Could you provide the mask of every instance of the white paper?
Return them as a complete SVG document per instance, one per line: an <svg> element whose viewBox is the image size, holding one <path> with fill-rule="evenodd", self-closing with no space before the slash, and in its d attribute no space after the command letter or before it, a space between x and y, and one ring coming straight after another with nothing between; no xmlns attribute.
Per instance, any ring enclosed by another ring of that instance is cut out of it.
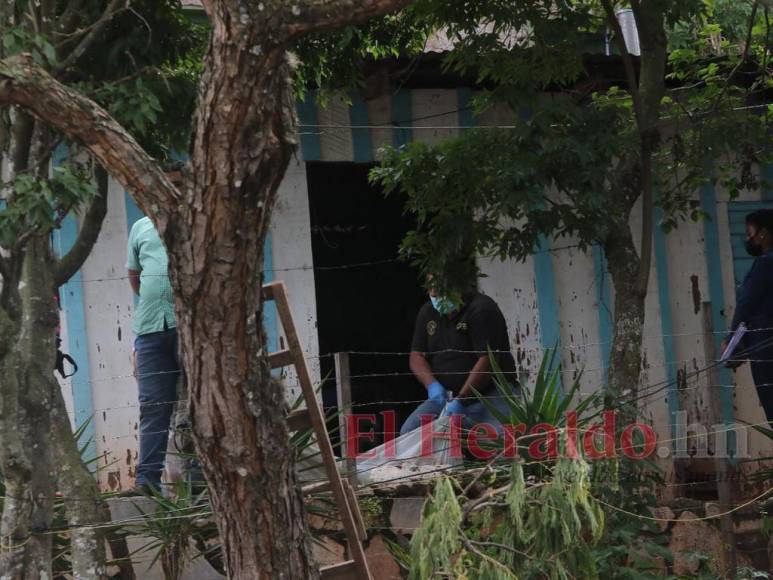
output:
<svg viewBox="0 0 773 580"><path fill-rule="evenodd" d="M462 464L464 459L452 457L450 440L439 437L432 437L432 453L422 454L422 428L420 427L358 456L356 464L358 482L366 484L406 479L418 479L435 477L446 469ZM449 418L444 407L440 415L431 425L432 432L437 433L449 430Z"/></svg>
<svg viewBox="0 0 773 580"><path fill-rule="evenodd" d="M725 362L729 360L732 356L734 352L747 330L745 323L741 323L737 328L732 337L730 341L721 356L720 362Z"/></svg>

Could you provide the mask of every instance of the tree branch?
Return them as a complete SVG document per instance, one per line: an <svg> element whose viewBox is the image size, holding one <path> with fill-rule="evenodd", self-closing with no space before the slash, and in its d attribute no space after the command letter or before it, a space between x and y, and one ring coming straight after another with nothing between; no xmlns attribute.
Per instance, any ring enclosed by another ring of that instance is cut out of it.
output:
<svg viewBox="0 0 773 580"><path fill-rule="evenodd" d="M0 62L0 104L11 104L25 108L43 121L74 140L78 141L91 152L104 169L133 194L140 208L147 214L155 216L156 225L161 233L175 214L175 205L183 199L180 193L169 180L155 161L148 155L128 132L124 129L99 105L57 81L33 61L30 55L20 55Z"/></svg>
<svg viewBox="0 0 773 580"><path fill-rule="evenodd" d="M477 556L482 560L489 562L494 567L503 571L504 575L504 578L517 578L505 565L477 549L465 534L464 530L460 527L458 531L461 542L466 549Z"/></svg>
<svg viewBox="0 0 773 580"><path fill-rule="evenodd" d="M10 348L10 343L15 337L15 325L12 319L3 307L4 306L0 305L0 357L4 357Z"/></svg>
<svg viewBox="0 0 773 580"><path fill-rule="evenodd" d="M8 283L8 280L10 280L10 268L6 258L0 254L0 287L2 287L2 283Z"/></svg>
<svg viewBox="0 0 773 580"><path fill-rule="evenodd" d="M608 22L614 33L614 37L623 62L627 81L632 98L635 111L639 118L642 112L641 102L633 60L627 49L622 29L615 15L614 8L610 0L600 0L606 14Z"/></svg>
<svg viewBox="0 0 773 580"><path fill-rule="evenodd" d="M710 111L715 111L719 105L720 102L726 93L732 80L740 68L744 65L747 60L752 39L754 24L760 1L756 0L753 4L748 26L745 43L741 56L738 62L730 72L727 77L720 92L715 99Z"/></svg>
<svg viewBox="0 0 773 580"><path fill-rule="evenodd" d="M93 200L85 216L76 241L66 254L55 264L54 279L54 287L58 288L65 283L79 270L91 251L98 238L107 211L108 189L108 174L104 169L98 166L95 171L98 188L97 195Z"/></svg>
<svg viewBox="0 0 773 580"><path fill-rule="evenodd" d="M293 15L287 25L287 31L292 39L309 33L338 28L349 25L361 23L369 19L387 14L401 9L410 4L412 0L307 0L298 6L297 15Z"/></svg>
<svg viewBox="0 0 773 580"><path fill-rule="evenodd" d="M14 175L28 170L32 139L34 128L34 121L30 116L25 113L20 113L17 120L13 123L12 132L12 138L13 148L11 158L13 162L13 171Z"/></svg>
<svg viewBox="0 0 773 580"><path fill-rule="evenodd" d="M74 64L86 51L99 36L117 13L128 6L128 0L112 0L103 13L100 18L89 27L85 35L75 47L56 67L57 71L65 70Z"/></svg>

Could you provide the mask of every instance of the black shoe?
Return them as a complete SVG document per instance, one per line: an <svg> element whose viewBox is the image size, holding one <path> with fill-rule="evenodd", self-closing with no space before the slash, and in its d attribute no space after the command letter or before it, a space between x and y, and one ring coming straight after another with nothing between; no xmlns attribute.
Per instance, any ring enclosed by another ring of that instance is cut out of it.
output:
<svg viewBox="0 0 773 580"><path fill-rule="evenodd" d="M155 489L151 486L146 484L134 487L134 488L117 493L114 497L119 498L144 497L153 497L157 493Z"/></svg>

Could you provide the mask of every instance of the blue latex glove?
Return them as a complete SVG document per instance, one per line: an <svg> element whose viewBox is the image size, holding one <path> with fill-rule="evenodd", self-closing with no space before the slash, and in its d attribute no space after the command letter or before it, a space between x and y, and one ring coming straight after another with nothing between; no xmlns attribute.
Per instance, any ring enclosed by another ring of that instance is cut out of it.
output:
<svg viewBox="0 0 773 580"><path fill-rule="evenodd" d="M446 391L445 387L439 382L435 381L427 387L428 394L428 398L436 402L441 405L445 404L447 398Z"/></svg>
<svg viewBox="0 0 773 580"><path fill-rule="evenodd" d="M465 407L458 399L454 399L447 405L446 410L449 416L453 416L457 415L464 416L465 414Z"/></svg>

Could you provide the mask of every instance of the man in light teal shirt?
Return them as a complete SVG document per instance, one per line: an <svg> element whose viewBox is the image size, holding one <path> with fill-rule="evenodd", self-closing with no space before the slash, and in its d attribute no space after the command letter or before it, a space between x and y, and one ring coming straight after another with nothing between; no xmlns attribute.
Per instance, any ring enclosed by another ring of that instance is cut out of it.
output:
<svg viewBox="0 0 773 580"><path fill-rule="evenodd" d="M164 465L171 419L177 394L177 382L181 372L172 291L168 276L168 256L159 235L150 219L146 217L137 221L132 228L128 240L126 265L132 290L139 296L133 319L133 329L136 336L134 345L140 408L140 447L135 490L146 493L150 488L159 489Z"/></svg>

